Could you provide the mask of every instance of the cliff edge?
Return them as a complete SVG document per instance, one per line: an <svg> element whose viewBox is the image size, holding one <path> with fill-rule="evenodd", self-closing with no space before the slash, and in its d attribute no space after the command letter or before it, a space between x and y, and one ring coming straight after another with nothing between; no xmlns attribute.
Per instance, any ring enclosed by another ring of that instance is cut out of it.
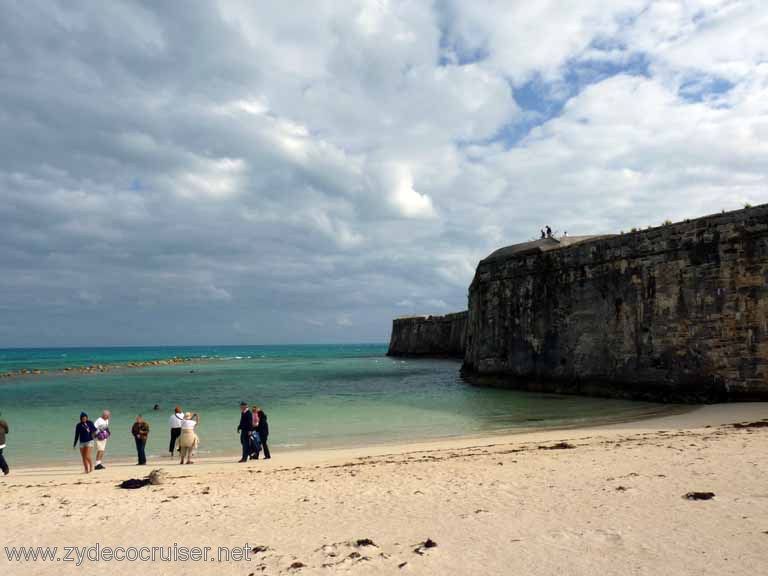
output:
<svg viewBox="0 0 768 576"><path fill-rule="evenodd" d="M468 376L504 385L529 389L671 401L706 401L768 399L768 204L621 235L581 239L566 246L546 240L500 249L479 263L470 291L463 372Z"/></svg>
<svg viewBox="0 0 768 576"><path fill-rule="evenodd" d="M533 390L666 401L701 402L735 400L768 400L768 204L624 234L541 239L498 249L480 262L469 290L468 312L450 315L395 319L388 355L463 357L462 373L472 382Z"/></svg>

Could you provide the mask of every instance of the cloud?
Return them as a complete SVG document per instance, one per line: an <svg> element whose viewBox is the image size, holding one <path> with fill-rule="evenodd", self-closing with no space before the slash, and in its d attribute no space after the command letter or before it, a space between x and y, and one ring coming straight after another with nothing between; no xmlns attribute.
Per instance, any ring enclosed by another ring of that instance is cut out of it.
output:
<svg viewBox="0 0 768 576"><path fill-rule="evenodd" d="M569 3L547 0L532 2L509 3L502 0L479 0L475 2L462 2L458 0L445 0L439 3L445 15L443 34L444 57L452 61L479 61L519 85L538 75L550 81L559 78L564 65L590 47L596 40L613 36L621 26L622 20L640 13L645 3L638 0L597 0Z"/></svg>
<svg viewBox="0 0 768 576"><path fill-rule="evenodd" d="M219 200L225 200L239 193L242 189L242 179L247 168L245 163L242 159L221 158L219 159L202 159L197 162L198 166L191 170L185 170L171 176L169 184L175 187L177 194L185 199L194 200L206 199Z"/></svg>
<svg viewBox="0 0 768 576"><path fill-rule="evenodd" d="M765 42L768 12L759 0L704 0L681 3L643 0L516 3L500 2L312 1L298 7L240 1L192 3L182 12L162 4L103 4L84 10L65 2L0 3L0 300L3 310L0 346L46 345L387 340L392 315L462 310L477 261L501 245L531 239L545 223L570 234L617 231L761 202L767 185L768 73Z"/></svg>
<svg viewBox="0 0 768 576"><path fill-rule="evenodd" d="M700 0L695 2L653 2L641 13L629 32L628 40L635 49L647 52L653 60L658 72L675 76L703 74L735 81L745 80L753 71L756 64L767 61L768 47L761 39L768 33L768 13L764 3L759 0Z"/></svg>
<svg viewBox="0 0 768 576"><path fill-rule="evenodd" d="M425 194L421 194L414 189L413 178L408 167L403 165L395 165L390 168L392 172L390 188L388 192L390 201L400 215L407 218L430 218L435 216L434 210L431 198Z"/></svg>
<svg viewBox="0 0 768 576"><path fill-rule="evenodd" d="M353 326L353 322L350 314L343 313L336 317L336 322L337 326L344 327L344 328Z"/></svg>
<svg viewBox="0 0 768 576"><path fill-rule="evenodd" d="M561 115L537 128L518 146L487 159L514 184L511 188L520 200L530 197L537 211L560 230L599 232L634 226L658 225L667 218L675 220L737 207L750 199L758 199L766 182L766 174L761 162L768 149L755 131L753 89L747 99L735 94L729 98L730 107L724 108L701 102L690 102L656 80L643 77L617 75L591 86L567 103ZM570 204L570 213L558 207ZM532 234L539 222L531 224ZM730 144L722 147L723 139Z"/></svg>

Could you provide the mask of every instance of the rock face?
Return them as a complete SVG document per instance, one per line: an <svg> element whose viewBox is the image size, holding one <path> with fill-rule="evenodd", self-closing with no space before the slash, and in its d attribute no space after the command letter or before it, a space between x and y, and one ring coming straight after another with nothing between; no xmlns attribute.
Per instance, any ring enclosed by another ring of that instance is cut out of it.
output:
<svg viewBox="0 0 768 576"><path fill-rule="evenodd" d="M467 312L462 312L438 316L419 316L398 318L394 320L388 354L392 356L413 356L452 357L463 358L465 349L465 339Z"/></svg>
<svg viewBox="0 0 768 576"><path fill-rule="evenodd" d="M463 372L469 377L492 383L531 389L664 400L702 401L768 398L768 204L757 207L610 237L570 239L567 245L548 239L502 249L480 262L470 289ZM429 335L429 346L439 348ZM434 329L435 339L443 332Z"/></svg>

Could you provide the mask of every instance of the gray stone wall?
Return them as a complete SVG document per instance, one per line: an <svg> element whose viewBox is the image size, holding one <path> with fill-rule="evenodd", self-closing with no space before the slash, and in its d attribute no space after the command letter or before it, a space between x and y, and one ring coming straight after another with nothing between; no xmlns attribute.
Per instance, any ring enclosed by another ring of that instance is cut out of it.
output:
<svg viewBox="0 0 768 576"><path fill-rule="evenodd" d="M481 381L531 389L664 400L700 401L768 398L768 205L761 206L586 242L546 252L490 258L480 262L470 289L464 373Z"/></svg>
<svg viewBox="0 0 768 576"><path fill-rule="evenodd" d="M437 316L421 316L398 318L393 321L392 333L388 352L389 356L419 356L464 358L467 312L461 312L452 314Z"/></svg>

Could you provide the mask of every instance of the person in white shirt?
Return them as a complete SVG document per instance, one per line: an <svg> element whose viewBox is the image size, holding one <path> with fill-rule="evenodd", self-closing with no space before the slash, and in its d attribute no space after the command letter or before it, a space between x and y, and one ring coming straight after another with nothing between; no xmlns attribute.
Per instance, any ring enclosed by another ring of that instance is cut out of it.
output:
<svg viewBox="0 0 768 576"><path fill-rule="evenodd" d="M169 451L172 458L178 440L181 433L181 425L184 420L184 414L180 406L176 406L174 413L170 418L170 438Z"/></svg>
<svg viewBox="0 0 768 576"><path fill-rule="evenodd" d="M179 442L180 453L181 457L180 464L183 464L186 456L186 464L192 464L191 457L193 450L198 446L198 438L195 431L196 427L199 423L199 414L187 412L184 416L181 426L181 434Z"/></svg>
<svg viewBox="0 0 768 576"><path fill-rule="evenodd" d="M96 452L95 470L101 470L105 469L102 462L108 439L110 435L109 425L109 421L111 414L109 410L104 410L100 418L97 419L94 423L96 430L94 436L97 453Z"/></svg>

